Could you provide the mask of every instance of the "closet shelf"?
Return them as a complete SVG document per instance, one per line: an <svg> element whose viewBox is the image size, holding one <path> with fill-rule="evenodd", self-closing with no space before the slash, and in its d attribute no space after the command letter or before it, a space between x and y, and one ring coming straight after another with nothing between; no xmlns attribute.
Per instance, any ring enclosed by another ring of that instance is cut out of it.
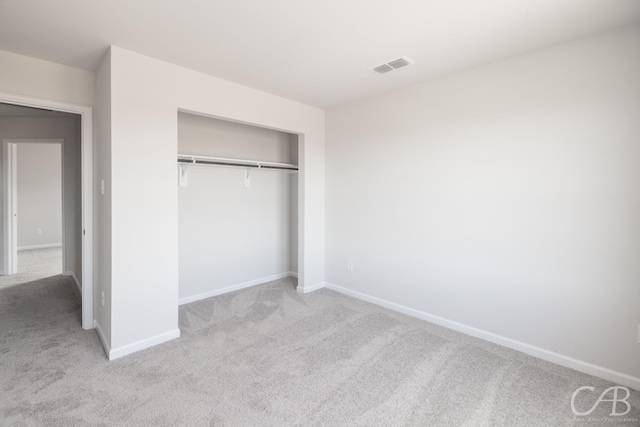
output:
<svg viewBox="0 0 640 427"><path fill-rule="evenodd" d="M279 170L298 171L298 166L293 164L285 163L268 162L264 161L228 158L203 156L187 154L178 154L177 159L178 163L183 164L225 166L236 167Z"/></svg>

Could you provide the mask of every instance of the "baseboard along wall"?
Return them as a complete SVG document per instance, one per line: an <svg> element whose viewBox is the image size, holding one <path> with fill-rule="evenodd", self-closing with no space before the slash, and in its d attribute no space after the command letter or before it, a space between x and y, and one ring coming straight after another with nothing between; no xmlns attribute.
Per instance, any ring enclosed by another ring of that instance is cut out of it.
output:
<svg viewBox="0 0 640 427"><path fill-rule="evenodd" d="M562 366L638 390L640 390L640 378L629 375L544 349L486 331L453 321L376 297L333 284L324 282L324 287L331 290L407 315L485 340L529 355Z"/></svg>
<svg viewBox="0 0 640 427"><path fill-rule="evenodd" d="M304 294L325 288L407 315L512 349L546 361L597 377L625 386L640 390L640 378L632 376L557 353L463 324L366 294L326 282L321 282L304 288L298 287L297 291ZM178 329L135 343L115 349L110 348L97 321L93 321L95 328L109 360L115 359L179 337L181 333ZM233 285L180 299L179 304L181 305L239 290L286 277L297 277L297 273L289 272L278 274ZM79 286L76 277L72 275L77 286Z"/></svg>
<svg viewBox="0 0 640 427"><path fill-rule="evenodd" d="M304 294L313 292L322 288L326 286L325 282L319 282L319 283L305 287L298 286L297 288L297 292L300 293Z"/></svg>
<svg viewBox="0 0 640 427"><path fill-rule="evenodd" d="M17 249L19 251L23 250L40 249L51 248L60 247L63 245L60 243L54 243L50 244L35 245L25 246L18 246Z"/></svg>
<svg viewBox="0 0 640 427"><path fill-rule="evenodd" d="M105 335L97 320L94 320L94 327L109 360L113 360L180 337L180 330L178 329L161 334L141 341L117 348L111 348ZM291 272L282 273L249 281L234 285L179 299L179 305L185 304L239 290L267 282L291 276L296 276L298 274ZM77 287L79 285L73 274L64 274L72 276Z"/></svg>
<svg viewBox="0 0 640 427"><path fill-rule="evenodd" d="M280 279L292 276L297 278L297 274L292 272L284 272L277 274L257 279L221 288L190 296L184 297L179 299L179 305L183 305L189 303L216 296L236 291L271 281Z"/></svg>
<svg viewBox="0 0 640 427"><path fill-rule="evenodd" d="M82 287L75 275L74 272L70 271L69 271L63 273L64 276L67 276L71 277L75 285L78 292L79 292L80 296L82 296Z"/></svg>
<svg viewBox="0 0 640 427"><path fill-rule="evenodd" d="M176 329L156 336L127 345L116 348L111 348L102 329L96 319L94 321L94 326L109 361L114 360L131 354L166 342L180 337L180 330Z"/></svg>
<svg viewBox="0 0 640 427"><path fill-rule="evenodd" d="M94 320L94 328L105 351L105 353L108 359L111 351L111 348L101 327L97 320Z"/></svg>
<svg viewBox="0 0 640 427"><path fill-rule="evenodd" d="M166 342L175 339L179 338L181 334L180 329L176 329L162 334L157 335L153 337L130 344L116 348L111 348L108 353L108 360L114 360L131 354Z"/></svg>

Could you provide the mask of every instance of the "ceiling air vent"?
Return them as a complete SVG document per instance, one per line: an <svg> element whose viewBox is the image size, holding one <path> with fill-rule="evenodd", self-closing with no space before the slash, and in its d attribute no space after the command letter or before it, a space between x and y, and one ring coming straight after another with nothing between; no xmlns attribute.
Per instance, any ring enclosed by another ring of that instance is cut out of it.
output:
<svg viewBox="0 0 640 427"><path fill-rule="evenodd" d="M394 70L390 65L384 64L382 65L377 66L373 68L372 67L372 71L377 74L384 74L388 72L390 72Z"/></svg>
<svg viewBox="0 0 640 427"><path fill-rule="evenodd" d="M396 59L384 64L383 64L370 68L370 72L371 71L379 75L384 74L409 65L413 64L412 60L406 57L403 57Z"/></svg>

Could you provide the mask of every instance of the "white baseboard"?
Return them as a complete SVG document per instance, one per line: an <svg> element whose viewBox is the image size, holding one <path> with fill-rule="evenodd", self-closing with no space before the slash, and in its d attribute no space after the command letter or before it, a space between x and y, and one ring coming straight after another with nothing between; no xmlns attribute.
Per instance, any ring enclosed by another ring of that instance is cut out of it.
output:
<svg viewBox="0 0 640 427"><path fill-rule="evenodd" d="M104 333L97 320L94 320L94 327L107 356L108 360L113 360L133 353L145 349L180 337L180 330L177 329L131 344L114 349L111 348L106 338Z"/></svg>
<svg viewBox="0 0 640 427"><path fill-rule="evenodd" d="M297 290L298 294L299 293L305 294L313 292L322 288L326 286L325 282L319 282L319 283L312 285L304 287L302 287L298 285Z"/></svg>
<svg viewBox="0 0 640 427"><path fill-rule="evenodd" d="M640 390L640 378L619 372L547 350L463 324L372 296L329 283L325 283L325 288L377 305L417 318L500 345L556 364L638 390Z"/></svg>
<svg viewBox="0 0 640 427"><path fill-rule="evenodd" d="M97 320L94 320L94 329L96 330L97 334L105 352L106 355L109 359L109 355L111 351L110 345L109 345L104 333Z"/></svg>
<svg viewBox="0 0 640 427"><path fill-rule="evenodd" d="M109 350L108 355L109 360L114 360L131 354L154 346L180 337L180 329L176 329L135 343L130 344L113 349L113 348Z"/></svg>
<svg viewBox="0 0 640 427"><path fill-rule="evenodd" d="M81 296L82 296L82 288L74 273L75 272L69 271L63 273L64 276L70 276L76 286L76 288Z"/></svg>
<svg viewBox="0 0 640 427"><path fill-rule="evenodd" d="M179 305L182 305L193 302L236 291L257 285L291 276L292 272L286 272L257 279L221 288L190 296L184 297L179 299Z"/></svg>
<svg viewBox="0 0 640 427"><path fill-rule="evenodd" d="M288 274L291 277L298 278L298 274L295 272L289 271Z"/></svg>
<svg viewBox="0 0 640 427"><path fill-rule="evenodd" d="M55 243L51 244L34 245L26 246L21 246L17 247L18 251L22 250L41 249L59 247L63 246L62 245L61 243Z"/></svg>

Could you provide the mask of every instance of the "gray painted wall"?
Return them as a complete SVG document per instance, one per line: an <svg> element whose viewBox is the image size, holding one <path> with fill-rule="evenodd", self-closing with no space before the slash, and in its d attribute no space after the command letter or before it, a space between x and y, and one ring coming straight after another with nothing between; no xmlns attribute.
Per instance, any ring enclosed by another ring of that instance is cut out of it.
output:
<svg viewBox="0 0 640 427"><path fill-rule="evenodd" d="M24 248L62 244L62 148L60 144L50 143L26 143L17 145L17 209L18 249Z"/></svg>

